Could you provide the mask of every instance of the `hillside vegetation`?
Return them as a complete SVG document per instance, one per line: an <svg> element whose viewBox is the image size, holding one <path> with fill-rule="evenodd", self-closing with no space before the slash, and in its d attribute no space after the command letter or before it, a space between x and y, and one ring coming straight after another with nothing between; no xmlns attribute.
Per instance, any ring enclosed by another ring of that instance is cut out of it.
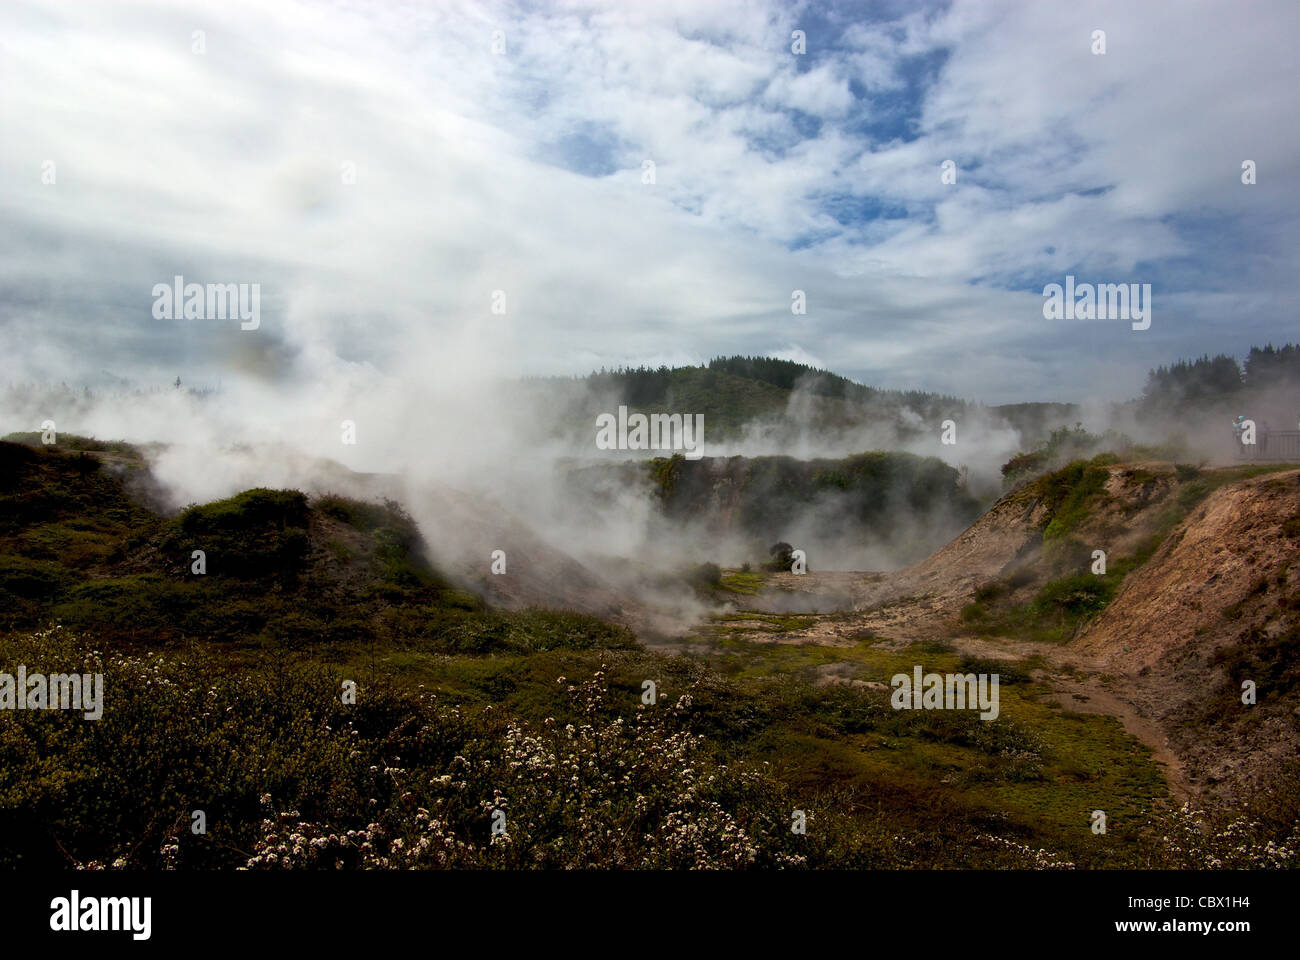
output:
<svg viewBox="0 0 1300 960"><path fill-rule="evenodd" d="M596 619L571 615L493 612L473 596L450 586L427 562L418 530L399 505L366 503L337 496L308 497L297 491L254 489L215 503L191 506L174 516L157 515L132 492L133 471L86 454L0 442L0 629L31 629L52 621L107 642L173 646L197 642L221 643L228 649L282 653L307 649L346 655L378 645L484 650L569 642L570 627L590 645L627 645L627 634ZM519 619L536 619L532 637L522 638ZM205 573L196 573L194 551L202 551Z"/></svg>
<svg viewBox="0 0 1300 960"><path fill-rule="evenodd" d="M904 562L922 558L975 519L981 504L966 490L960 472L936 458L925 458L902 452L874 452L836 459L822 458L803 460L787 457L741 457L688 459L680 454L635 462L581 466L570 471L570 485L595 503L604 504L630 490L649 489L656 512L656 532L693 543L703 559L718 559L708 551L723 538L743 543L749 563L765 563L773 543L797 539L804 547L815 544L819 562L831 555L853 558L861 566L870 547L877 555L890 554Z"/></svg>
<svg viewBox="0 0 1300 960"><path fill-rule="evenodd" d="M647 650L621 628L561 611L497 612L448 585L426 562L417 531L396 506L260 489L170 515L156 514L130 492L130 470L86 455L4 444L0 449L6 627L0 662L48 672L91 670L105 674L104 719L89 722L70 712L13 711L0 723L0 864L171 867L334 868L595 866L706 867L946 867L1187 865L1201 854L1163 849L1150 838L1186 828L1163 804L1158 772L1113 723L1055 721L1037 686L1007 663L1008 711L990 724L965 716L895 712L875 688L821 682L823 660L747 655L737 646L718 660ZM864 637L860 656L884 669L922 655L939 667L981 668L940 648L879 654ZM1086 807L1100 785L1119 792L1114 830L1100 839L1087 831ZM1206 840L1230 862L1255 862L1255 846L1235 854L1212 836ZM207 573L192 573L192 550L206 551ZM808 818L806 835L790 830L796 810ZM345 680L356 683L356 703L344 703ZM789 630L799 618L776 618L770 627ZM208 832L189 829L201 809ZM746 582L730 574L716 586Z"/></svg>
<svg viewBox="0 0 1300 960"><path fill-rule="evenodd" d="M748 430L786 427L830 436L841 431L885 430L895 435L899 444L913 442L945 418L986 411L978 405L949 395L925 391L879 389L810 365L768 357L718 357L701 366L624 368L597 371L580 378L540 378L525 382L531 399L563 411L564 422L587 422L614 403L626 404L632 412L703 414L710 441L741 439ZM1066 404L1014 404L986 409L991 419L1016 427L1033 443L1045 437L1050 429L1074 419L1075 406Z"/></svg>

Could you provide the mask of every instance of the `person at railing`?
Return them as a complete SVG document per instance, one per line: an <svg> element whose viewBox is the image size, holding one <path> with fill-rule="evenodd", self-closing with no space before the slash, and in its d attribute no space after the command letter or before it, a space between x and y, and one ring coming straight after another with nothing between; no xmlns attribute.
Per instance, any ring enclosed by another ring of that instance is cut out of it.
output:
<svg viewBox="0 0 1300 960"><path fill-rule="evenodd" d="M1232 425L1235 442L1235 456L1240 459L1244 458L1246 453L1244 442L1245 419L1244 415L1238 415Z"/></svg>

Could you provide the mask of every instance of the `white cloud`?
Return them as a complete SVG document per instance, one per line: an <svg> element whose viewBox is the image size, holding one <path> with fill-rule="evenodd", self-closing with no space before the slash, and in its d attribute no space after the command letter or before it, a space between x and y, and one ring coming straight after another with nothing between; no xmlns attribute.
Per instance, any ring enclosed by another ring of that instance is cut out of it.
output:
<svg viewBox="0 0 1300 960"><path fill-rule="evenodd" d="M777 107L795 109L819 117L842 117L848 112L854 101L846 79L838 75L836 69L829 65L822 65L802 73L785 72L777 75L768 86L763 100Z"/></svg>
<svg viewBox="0 0 1300 960"><path fill-rule="evenodd" d="M884 385L933 388L992 400L1076 397L1113 377L1137 390L1134 370L1195 352L1224 318L1261 339L1285 340L1296 237L1298 150L1291 61L1300 28L1289 5L1181 4L1176 17L1157 5L964 4L848 26L797 72L788 37L796 13L777 3L316 5L197 2L3 5L0 14L0 340L11 378L79 379L106 369L158 379L256 375L312 383L371 369L404 376L508 372L581 372L593 365L799 349ZM1158 338L1044 327L1038 295L1019 288L1069 269L1103 271L1118 282L1173 268ZM148 290L177 272L195 279L262 282L265 298L260 364L239 331L153 322ZM829 198L901 208L906 219L856 221L827 206ZM563 168L555 143L594 153L590 170ZM788 296L805 288L811 308L794 333ZM1258 161L1260 185L1239 184L1240 160ZM1107 56L1089 54L1089 34L1107 29ZM495 289L509 295L505 318L487 310ZM959 164L956 186L939 182L942 160ZM917 78L919 56L944 64L940 73ZM207 31L206 55L190 52L192 30ZM41 183L43 161L57 162L57 185ZM816 133L790 115L794 109L821 119ZM656 163L656 184L642 184L642 160ZM356 163L357 184L340 182L342 163ZM493 30L505 33L506 55L492 55Z"/></svg>

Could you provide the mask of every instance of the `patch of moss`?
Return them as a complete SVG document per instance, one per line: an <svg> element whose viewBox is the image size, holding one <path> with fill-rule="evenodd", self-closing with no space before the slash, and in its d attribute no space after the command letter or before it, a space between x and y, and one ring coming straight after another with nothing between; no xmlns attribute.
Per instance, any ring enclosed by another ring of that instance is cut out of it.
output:
<svg viewBox="0 0 1300 960"><path fill-rule="evenodd" d="M1109 476L1103 454L1090 461L1073 463L1041 478L1034 485L1034 492L1044 500L1047 508L1043 533L1044 541L1065 536L1082 523L1094 508L1097 500L1105 496L1104 488Z"/></svg>

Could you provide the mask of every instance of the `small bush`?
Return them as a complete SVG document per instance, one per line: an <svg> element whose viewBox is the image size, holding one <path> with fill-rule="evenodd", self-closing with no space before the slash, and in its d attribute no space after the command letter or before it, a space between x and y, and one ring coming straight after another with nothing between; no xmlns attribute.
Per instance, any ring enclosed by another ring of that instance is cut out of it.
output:
<svg viewBox="0 0 1300 960"><path fill-rule="evenodd" d="M790 569L793 562L793 547L788 543L782 541L775 544L769 548L770 561L764 565L765 570L776 572Z"/></svg>
<svg viewBox="0 0 1300 960"><path fill-rule="evenodd" d="M719 565L709 562L696 565L690 572L688 579L693 583L705 586L712 587L720 585L722 580L722 572Z"/></svg>

